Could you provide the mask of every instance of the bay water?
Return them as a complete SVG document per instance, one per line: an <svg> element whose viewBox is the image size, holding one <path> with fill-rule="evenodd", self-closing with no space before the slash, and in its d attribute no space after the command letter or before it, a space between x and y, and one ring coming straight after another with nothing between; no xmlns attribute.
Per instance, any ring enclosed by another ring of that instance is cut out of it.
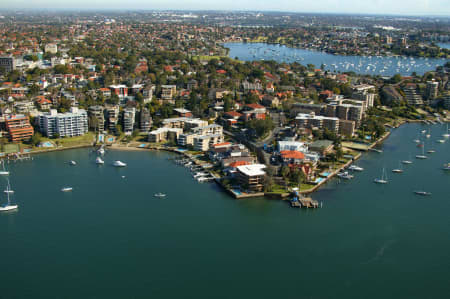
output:
<svg viewBox="0 0 450 299"><path fill-rule="evenodd" d="M8 163L14 199L19 205L18 211L0 214L0 298L343 298L450 298L450 173L442 170L442 164L450 162L450 140L442 144L435 142L446 129L443 125L428 126L417 124L408 124L394 130L382 147L383 153L366 153L355 163L365 169L350 181L333 180L312 196L324 205L321 209L293 209L284 201L265 199L234 200L214 184L198 184L187 170L168 159L176 156L170 153L143 151L107 151L103 167L95 164L95 155L87 148L35 155L33 161ZM437 151L424 161L413 158L421 151L412 140L424 136L419 131L429 128L432 136L426 142L425 151L432 148ZM391 169L399 167L399 161L411 157L413 165L403 165L404 174L391 174ZM375 185L373 179L381 176L383 166L388 173L388 185ZM428 198L413 194L414 189L433 192ZM110 163L119 159L129 166L115 169ZM62 193L60 189L65 186L73 186L73 192ZM168 194L164 199L153 197L158 191ZM70 160L77 161L77 166L67 165ZM1 177L2 187L6 186L6 180Z"/></svg>

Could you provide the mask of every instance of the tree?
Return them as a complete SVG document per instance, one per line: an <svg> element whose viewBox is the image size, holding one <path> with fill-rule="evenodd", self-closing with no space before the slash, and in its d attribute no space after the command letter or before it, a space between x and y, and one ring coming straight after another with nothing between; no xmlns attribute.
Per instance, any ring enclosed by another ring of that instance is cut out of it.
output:
<svg viewBox="0 0 450 299"><path fill-rule="evenodd" d="M42 137L42 135L38 132L34 133L34 134L31 139L31 144L35 146L39 145L41 141Z"/></svg>

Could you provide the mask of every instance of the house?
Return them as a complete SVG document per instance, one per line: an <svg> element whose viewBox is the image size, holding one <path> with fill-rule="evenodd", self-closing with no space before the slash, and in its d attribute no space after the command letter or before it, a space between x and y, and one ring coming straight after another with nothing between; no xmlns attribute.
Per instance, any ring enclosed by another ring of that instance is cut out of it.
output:
<svg viewBox="0 0 450 299"><path fill-rule="evenodd" d="M191 111L183 108L177 108L173 109L178 115L180 117L192 117L193 115Z"/></svg>
<svg viewBox="0 0 450 299"><path fill-rule="evenodd" d="M267 107L276 107L280 105L280 101L278 97L273 96L269 95L265 95L262 99L262 104Z"/></svg>
<svg viewBox="0 0 450 299"><path fill-rule="evenodd" d="M280 154L282 159L285 164L300 164L304 161L305 157L305 154L299 151L291 150L283 150L285 151L281 151Z"/></svg>
<svg viewBox="0 0 450 299"><path fill-rule="evenodd" d="M243 111L242 111L245 120L256 119L265 119L266 117L266 109L264 106L254 103L256 104L249 104L245 105Z"/></svg>
<svg viewBox="0 0 450 299"><path fill-rule="evenodd" d="M39 106L41 110L48 110L50 109L52 105L52 101L51 101L47 99L43 96L37 96L35 99L35 101Z"/></svg>
<svg viewBox="0 0 450 299"><path fill-rule="evenodd" d="M230 112L225 112L223 115L223 117L227 123L232 124L236 124L240 118L241 119L243 116L244 115L240 113L235 111L228 111Z"/></svg>

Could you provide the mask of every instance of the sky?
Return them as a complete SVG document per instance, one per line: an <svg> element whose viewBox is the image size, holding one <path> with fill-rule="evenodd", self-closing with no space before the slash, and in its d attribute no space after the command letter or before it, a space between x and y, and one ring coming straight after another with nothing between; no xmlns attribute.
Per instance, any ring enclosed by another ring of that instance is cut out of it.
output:
<svg viewBox="0 0 450 299"><path fill-rule="evenodd" d="M424 15L441 15L450 16L450 0L221 0L121 0L0 0L0 9L83 9L95 10L108 9L133 10L223 10L279 11L298 12L335 13L374 14Z"/></svg>

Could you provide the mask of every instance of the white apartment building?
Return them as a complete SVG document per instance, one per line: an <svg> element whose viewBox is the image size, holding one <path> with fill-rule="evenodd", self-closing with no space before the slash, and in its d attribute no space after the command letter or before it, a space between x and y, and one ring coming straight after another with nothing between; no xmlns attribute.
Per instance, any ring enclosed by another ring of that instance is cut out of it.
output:
<svg viewBox="0 0 450 299"><path fill-rule="evenodd" d="M88 118L87 113L85 110L72 107L70 112L64 113L58 113L56 109L52 109L47 113L43 113L39 115L39 124L40 130L45 136L52 137L57 134L61 137L67 137L80 136L86 134L88 131Z"/></svg>

